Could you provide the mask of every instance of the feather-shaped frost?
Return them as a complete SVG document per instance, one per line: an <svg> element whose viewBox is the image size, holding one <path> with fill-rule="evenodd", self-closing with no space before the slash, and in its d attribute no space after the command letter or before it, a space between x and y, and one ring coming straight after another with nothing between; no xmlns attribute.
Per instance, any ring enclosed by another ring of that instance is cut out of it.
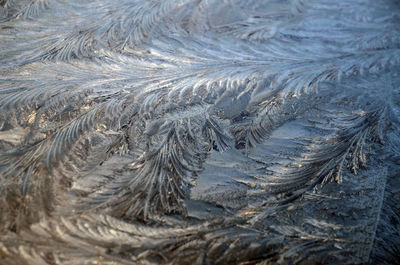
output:
<svg viewBox="0 0 400 265"><path fill-rule="evenodd" d="M394 0L363 1L295 0L242 1L196 0L132 0L114 1L0 0L0 264L315 264L395 264L400 258L398 175L400 152L400 74L399 2Z"/></svg>

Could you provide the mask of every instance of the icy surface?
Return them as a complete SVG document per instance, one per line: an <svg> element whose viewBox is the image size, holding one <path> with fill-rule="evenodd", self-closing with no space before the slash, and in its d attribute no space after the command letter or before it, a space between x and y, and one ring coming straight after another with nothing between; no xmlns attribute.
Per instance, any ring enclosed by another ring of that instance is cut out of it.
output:
<svg viewBox="0 0 400 265"><path fill-rule="evenodd" d="M395 0L89 0L0 0L0 264L313 264L398 264L400 259L400 122L400 2Z"/></svg>

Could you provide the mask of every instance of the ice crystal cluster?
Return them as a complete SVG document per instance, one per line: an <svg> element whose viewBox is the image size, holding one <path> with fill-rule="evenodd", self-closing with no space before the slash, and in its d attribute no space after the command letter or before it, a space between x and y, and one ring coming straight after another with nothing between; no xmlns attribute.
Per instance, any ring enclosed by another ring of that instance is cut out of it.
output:
<svg viewBox="0 0 400 265"><path fill-rule="evenodd" d="M0 265L157 264L400 264L400 0L61 0L0 0Z"/></svg>

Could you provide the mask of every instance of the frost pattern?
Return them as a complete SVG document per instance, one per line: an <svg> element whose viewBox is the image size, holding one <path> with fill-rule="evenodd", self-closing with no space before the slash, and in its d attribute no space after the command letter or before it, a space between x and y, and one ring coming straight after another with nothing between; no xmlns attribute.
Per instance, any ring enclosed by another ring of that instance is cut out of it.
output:
<svg viewBox="0 0 400 265"><path fill-rule="evenodd" d="M400 259L399 170L400 146L400 74L400 3L394 0L354 0L342 1L320 0L231 0L124 0L120 1L2 0L0 7L0 264L314 264L393 264Z"/></svg>

